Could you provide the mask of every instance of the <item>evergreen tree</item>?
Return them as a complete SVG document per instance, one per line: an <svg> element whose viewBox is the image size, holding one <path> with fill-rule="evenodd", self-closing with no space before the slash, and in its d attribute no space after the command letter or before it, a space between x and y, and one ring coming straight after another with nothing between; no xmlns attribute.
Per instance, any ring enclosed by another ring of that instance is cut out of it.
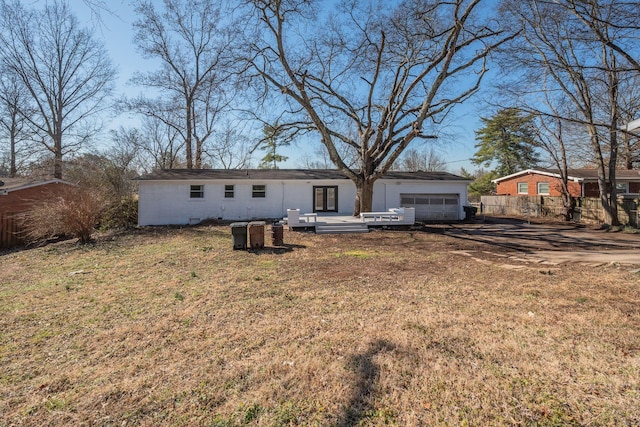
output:
<svg viewBox="0 0 640 427"><path fill-rule="evenodd" d="M264 137L259 146L260 149L267 152L261 161L259 168L268 169L278 169L277 163L286 161L288 157L277 153L277 148L290 145L290 139L284 135L284 131L277 123L274 125L265 124L263 129Z"/></svg>
<svg viewBox="0 0 640 427"><path fill-rule="evenodd" d="M489 167L492 162L498 163L494 171L500 176L509 175L523 169L534 168L539 161L538 154L535 149L537 144L533 127L533 116L524 116L518 108L507 108L498 111L492 118L480 118L485 126L476 132L476 140L479 141L475 146L477 150L472 159L473 164Z"/></svg>

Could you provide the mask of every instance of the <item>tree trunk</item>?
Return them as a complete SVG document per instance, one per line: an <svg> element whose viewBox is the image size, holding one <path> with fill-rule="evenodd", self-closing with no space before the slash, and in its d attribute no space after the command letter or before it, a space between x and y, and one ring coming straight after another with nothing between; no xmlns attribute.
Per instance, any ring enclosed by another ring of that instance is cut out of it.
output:
<svg viewBox="0 0 640 427"><path fill-rule="evenodd" d="M192 126L192 105L189 99L186 104L186 120L185 139L186 161L186 169L193 169L193 156L192 135L193 131Z"/></svg>
<svg viewBox="0 0 640 427"><path fill-rule="evenodd" d="M16 134L15 125L12 126L10 141L10 162L9 177L12 178L16 177L17 173L16 156Z"/></svg>
<svg viewBox="0 0 640 427"><path fill-rule="evenodd" d="M563 192L562 196L563 210L563 220L567 222L572 221L574 214L574 203L573 199L569 193Z"/></svg>
<svg viewBox="0 0 640 427"><path fill-rule="evenodd" d="M60 131L54 135L54 178L62 179L63 171L63 165L62 160L63 156L62 145L62 132Z"/></svg>
<svg viewBox="0 0 640 427"><path fill-rule="evenodd" d="M617 212L616 205L611 206L608 194L609 194L607 182L603 177L599 176L598 179L599 192L601 204L603 209L604 219L604 223L610 225L618 225Z"/></svg>
<svg viewBox="0 0 640 427"><path fill-rule="evenodd" d="M363 212L372 212L373 189L375 181L370 179L359 177L355 183L356 187L356 196L353 216L359 216Z"/></svg>

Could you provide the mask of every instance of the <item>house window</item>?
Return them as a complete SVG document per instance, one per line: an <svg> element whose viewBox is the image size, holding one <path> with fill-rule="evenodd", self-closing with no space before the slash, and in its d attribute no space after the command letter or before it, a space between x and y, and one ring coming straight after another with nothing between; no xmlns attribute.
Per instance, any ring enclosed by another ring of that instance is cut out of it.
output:
<svg viewBox="0 0 640 427"><path fill-rule="evenodd" d="M627 183L616 183L616 194L627 194L628 192Z"/></svg>
<svg viewBox="0 0 640 427"><path fill-rule="evenodd" d="M517 185L518 194L528 194L528 183L524 182L518 182Z"/></svg>
<svg viewBox="0 0 640 427"><path fill-rule="evenodd" d="M191 185L190 188L190 198L195 199L200 199L204 198L204 185Z"/></svg>
<svg viewBox="0 0 640 427"><path fill-rule="evenodd" d="M225 185L224 196L226 198L234 198L234 185Z"/></svg>
<svg viewBox="0 0 640 427"><path fill-rule="evenodd" d="M549 195L549 183L547 182L540 182L537 184L538 194L541 195Z"/></svg>
<svg viewBox="0 0 640 427"><path fill-rule="evenodd" d="M255 198L265 198L266 196L266 186L264 185L253 185L252 188L252 197Z"/></svg>

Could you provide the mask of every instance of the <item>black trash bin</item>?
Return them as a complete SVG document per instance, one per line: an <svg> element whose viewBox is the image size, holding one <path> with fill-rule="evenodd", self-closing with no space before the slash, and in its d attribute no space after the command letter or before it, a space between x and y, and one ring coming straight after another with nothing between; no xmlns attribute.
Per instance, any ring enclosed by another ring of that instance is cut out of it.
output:
<svg viewBox="0 0 640 427"><path fill-rule="evenodd" d="M233 250L247 250L247 222L237 222L230 224L233 241Z"/></svg>
<svg viewBox="0 0 640 427"><path fill-rule="evenodd" d="M265 221L253 221L248 223L248 228L250 247L252 249L260 249L264 248Z"/></svg>
<svg viewBox="0 0 640 427"><path fill-rule="evenodd" d="M272 242L273 246L283 246L284 242L283 241L283 233L284 227L282 224L276 223L272 225Z"/></svg>
<svg viewBox="0 0 640 427"><path fill-rule="evenodd" d="M463 209L465 213L465 220L469 220L473 218L475 218L477 211L477 207L471 206L463 206Z"/></svg>

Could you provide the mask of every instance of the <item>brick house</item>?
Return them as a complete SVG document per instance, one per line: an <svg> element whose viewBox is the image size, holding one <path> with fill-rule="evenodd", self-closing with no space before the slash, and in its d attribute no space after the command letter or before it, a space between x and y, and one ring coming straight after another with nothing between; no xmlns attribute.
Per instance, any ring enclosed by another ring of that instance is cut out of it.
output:
<svg viewBox="0 0 640 427"><path fill-rule="evenodd" d="M557 171L542 169L529 169L509 175L492 180L496 185L496 195L526 195L533 196L537 195L556 196L561 196L561 179ZM570 169L568 179L568 186L572 197L599 197L597 177L597 169ZM617 194L623 195L628 194L640 194L640 170L616 170L616 180Z"/></svg>
<svg viewBox="0 0 640 427"><path fill-rule="evenodd" d="M29 211L31 207L40 202L63 194L70 186L74 186L72 183L58 179L47 179L43 180L23 178L0 178L0 248L14 246L20 243L19 235L20 231L18 223L15 219L16 215L22 213Z"/></svg>

